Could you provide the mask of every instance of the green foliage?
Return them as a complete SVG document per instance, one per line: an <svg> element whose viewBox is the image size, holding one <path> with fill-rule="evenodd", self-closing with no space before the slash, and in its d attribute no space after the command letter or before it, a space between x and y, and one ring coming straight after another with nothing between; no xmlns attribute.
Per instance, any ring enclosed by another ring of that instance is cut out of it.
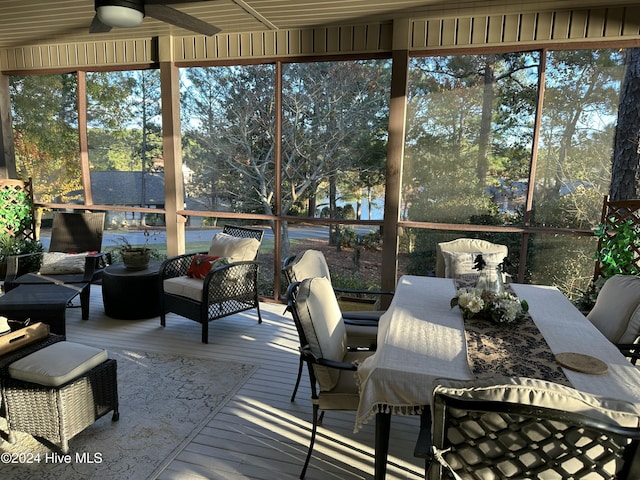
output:
<svg viewBox="0 0 640 480"><path fill-rule="evenodd" d="M54 74L50 75L10 76L10 88L17 169L19 178L33 178L34 184L33 191L37 193L36 201L63 201L68 200L70 193L81 189L80 173L77 107L77 76L73 74Z"/></svg>
<svg viewBox="0 0 640 480"><path fill-rule="evenodd" d="M204 227L212 227L217 226L218 220L217 218L213 217L203 217L201 221L201 226Z"/></svg>
<svg viewBox="0 0 640 480"><path fill-rule="evenodd" d="M357 274L348 275L332 274L331 278L332 280L332 284L337 288L356 290L379 290L379 285L377 285L375 281L363 279Z"/></svg>
<svg viewBox="0 0 640 480"><path fill-rule="evenodd" d="M308 212L304 205L300 202L294 202L289 209L289 210L286 215L293 216L306 216Z"/></svg>
<svg viewBox="0 0 640 480"><path fill-rule="evenodd" d="M343 207L338 207L340 214L339 213L339 218L348 219L355 219L356 217L355 211L352 204L348 203Z"/></svg>
<svg viewBox="0 0 640 480"><path fill-rule="evenodd" d="M382 235L380 230L371 230L370 232L362 236L359 243L367 250L377 250L381 247L382 243Z"/></svg>
<svg viewBox="0 0 640 480"><path fill-rule="evenodd" d="M44 250L43 246L40 241L36 241L28 239L12 237L7 235L0 235L0 260L5 260L8 256L43 252Z"/></svg>
<svg viewBox="0 0 640 480"><path fill-rule="evenodd" d="M614 223L613 220L608 224L600 224L594 231L595 236L602 241L600 249L596 254L595 260L600 261L602 274L606 279L616 274L635 275L640 275L640 268L635 264L636 253L640 247L640 228L631 220L621 223ZM609 230L613 224L614 226L613 230Z"/></svg>
<svg viewBox="0 0 640 480"><path fill-rule="evenodd" d="M549 234L538 233L530 236L528 248L527 274L526 280L536 284L555 285L571 300L575 300L589 284L593 276L594 265L593 260L593 253L595 249L595 238L590 235L584 236Z"/></svg>
<svg viewBox="0 0 640 480"><path fill-rule="evenodd" d="M16 255L38 253L45 251L40 241L36 241L29 239L14 237L4 234L0 236L0 269L5 269L6 265L7 257ZM24 262L25 271L34 271L38 269L41 261L40 257L33 257Z"/></svg>
<svg viewBox="0 0 640 480"><path fill-rule="evenodd" d="M562 228L568 228L587 229L591 228L601 213L603 193L599 190L580 185L570 194L559 196L547 196L535 205L534 214L534 224Z"/></svg>
<svg viewBox="0 0 640 480"><path fill-rule="evenodd" d="M0 232L8 232L15 236L23 233L23 231L31 226L32 217L31 210L32 208L30 198L24 190L5 189L0 189Z"/></svg>
<svg viewBox="0 0 640 480"><path fill-rule="evenodd" d="M353 227L347 227L341 225L337 227L338 247L355 248L358 244L358 235Z"/></svg>

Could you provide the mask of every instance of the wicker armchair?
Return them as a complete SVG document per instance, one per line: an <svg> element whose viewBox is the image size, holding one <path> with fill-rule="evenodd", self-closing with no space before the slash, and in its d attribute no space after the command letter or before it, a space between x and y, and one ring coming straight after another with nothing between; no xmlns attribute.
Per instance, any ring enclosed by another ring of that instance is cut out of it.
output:
<svg viewBox="0 0 640 480"><path fill-rule="evenodd" d="M598 397L550 382L525 378L494 378L483 382L442 380L435 386L432 403L434 459L428 472L428 480L452 479L475 480L514 478L592 479L635 479L640 477L637 453L640 435L638 406L622 401Z"/></svg>
<svg viewBox="0 0 640 480"><path fill-rule="evenodd" d="M103 271L111 262L111 257L109 253L101 252L105 216L104 212L94 213L62 213L58 212L54 214L49 252L73 253L92 252L84 260L84 270L80 273L66 273L39 275L35 269L42 261L43 253L26 254L7 257L7 272L4 282L5 290L8 291L21 285L58 283L74 285L81 289L80 298L83 319L87 320L89 315L90 293L90 286L101 278ZM38 261L32 261L39 256Z"/></svg>
<svg viewBox="0 0 640 480"><path fill-rule="evenodd" d="M253 239L256 243L243 251L239 256L230 254L229 250L221 252L216 250L215 242L218 235L214 236L208 255L226 257L231 259L230 263L214 267L209 271L203 279L191 278L187 275L196 255L203 255L205 252L180 255L166 260L160 268L161 296L161 311L160 322L162 326L166 326L166 314L172 312L202 324L201 341L208 344L208 326L211 321L237 313L255 308L258 316L258 323L262 322L258 298L258 265L256 258L263 235L263 230L226 225L223 230L223 235L244 239Z"/></svg>

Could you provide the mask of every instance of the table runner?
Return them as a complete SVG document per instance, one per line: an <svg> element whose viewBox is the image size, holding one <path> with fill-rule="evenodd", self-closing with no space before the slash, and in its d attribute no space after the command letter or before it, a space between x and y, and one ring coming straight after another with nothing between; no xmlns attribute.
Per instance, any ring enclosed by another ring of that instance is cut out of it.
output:
<svg viewBox="0 0 640 480"><path fill-rule="evenodd" d="M550 381L568 386L572 386L540 331L528 313L521 321L510 323L502 323L498 324L485 319L475 318L464 320L464 326L469 366L474 376L479 379L501 376L514 377L527 377ZM466 281L455 280L456 288L471 287ZM505 289L513 295L517 296L506 284Z"/></svg>
<svg viewBox="0 0 640 480"><path fill-rule="evenodd" d="M479 379L501 376L514 377L526 377L540 379L571 386L562 369L531 317L527 315L522 321L511 324L497 324L487 320L479 319L473 319L465 320L465 332L469 365L474 376Z"/></svg>

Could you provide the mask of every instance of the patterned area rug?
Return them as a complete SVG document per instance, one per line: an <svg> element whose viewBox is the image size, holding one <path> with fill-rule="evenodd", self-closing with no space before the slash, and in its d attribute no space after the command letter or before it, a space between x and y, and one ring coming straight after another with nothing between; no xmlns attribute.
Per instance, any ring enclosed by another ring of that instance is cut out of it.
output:
<svg viewBox="0 0 640 480"><path fill-rule="evenodd" d="M0 478L25 479L131 479L140 480L154 477L218 411L256 369L253 365L168 355L109 350L109 356L118 361L118 383L120 411L120 421L112 422L111 412L70 440L70 459L69 464L59 452L23 433L17 434L18 442L10 445L7 441L5 418L0 418Z"/></svg>

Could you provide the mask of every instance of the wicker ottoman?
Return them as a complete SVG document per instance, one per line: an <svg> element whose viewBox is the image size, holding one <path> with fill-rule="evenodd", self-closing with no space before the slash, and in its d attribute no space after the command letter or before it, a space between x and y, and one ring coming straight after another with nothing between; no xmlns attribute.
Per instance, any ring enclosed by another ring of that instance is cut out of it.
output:
<svg viewBox="0 0 640 480"><path fill-rule="evenodd" d="M9 375L3 379L2 394L9 431L9 442L15 441L13 431L22 431L40 439L44 439L58 447L63 453L67 453L69 440L109 412L113 411L112 421L117 421L119 417L117 390L117 365L115 359L105 359L99 354L101 350L70 342L61 341L39 350L11 364L8 369ZM52 357L56 358L56 362L50 362Z"/></svg>

